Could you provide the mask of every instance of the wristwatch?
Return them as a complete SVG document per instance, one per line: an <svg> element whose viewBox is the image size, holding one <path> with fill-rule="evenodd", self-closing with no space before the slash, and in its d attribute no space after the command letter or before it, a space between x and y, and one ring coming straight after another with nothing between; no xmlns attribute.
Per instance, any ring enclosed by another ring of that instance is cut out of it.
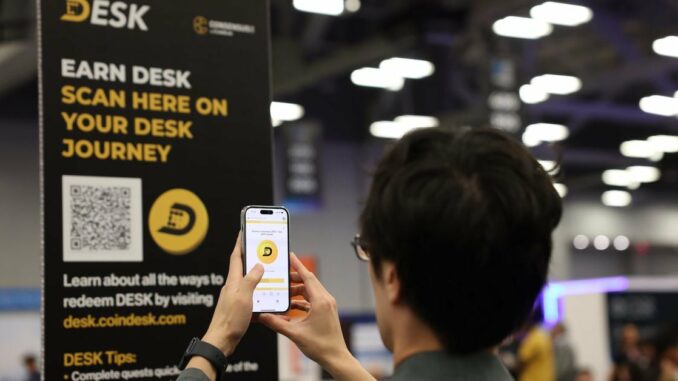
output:
<svg viewBox="0 0 678 381"><path fill-rule="evenodd" d="M225 373L228 365L227 357L223 354L221 350L210 344L202 341L199 338L195 337L190 342L179 363L179 369L181 370L185 369L192 357L199 356L204 358L213 366L216 371L217 376L216 380L220 381Z"/></svg>

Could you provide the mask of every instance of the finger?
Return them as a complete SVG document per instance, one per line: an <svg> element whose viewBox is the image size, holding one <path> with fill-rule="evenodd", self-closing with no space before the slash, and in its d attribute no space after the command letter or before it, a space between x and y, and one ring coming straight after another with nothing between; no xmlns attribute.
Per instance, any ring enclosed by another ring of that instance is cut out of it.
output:
<svg viewBox="0 0 678 381"><path fill-rule="evenodd" d="M280 316L269 314L261 314L259 317L259 321L270 329L276 332L284 335L291 339L292 331L292 323L285 319Z"/></svg>
<svg viewBox="0 0 678 381"><path fill-rule="evenodd" d="M318 297L327 292L319 281L312 272L310 272L296 256L295 254L291 253L291 263L293 268L296 269L301 279L305 286L305 290L307 294L307 299L312 302Z"/></svg>
<svg viewBox="0 0 678 381"><path fill-rule="evenodd" d="M298 283L303 283L303 281L301 278L301 277L298 272L291 272L290 275L291 282Z"/></svg>
<svg viewBox="0 0 678 381"><path fill-rule="evenodd" d="M230 258L229 271L228 275L228 279L241 279L243 276L242 250L242 231L238 235L235 245Z"/></svg>
<svg viewBox="0 0 678 381"><path fill-rule="evenodd" d="M292 285L290 288L291 295L292 297L297 296L303 296L308 299L307 294L306 296L305 286L302 284L298 285Z"/></svg>
<svg viewBox="0 0 678 381"><path fill-rule="evenodd" d="M247 286L248 291L253 292L256 287L263 277L265 271L263 266L260 264L256 264L254 268L244 277L243 282Z"/></svg>
<svg viewBox="0 0 678 381"><path fill-rule="evenodd" d="M292 268L294 268L298 274L302 282L306 281L308 279L313 276L313 273L307 269L294 253L290 253L290 256Z"/></svg>
<svg viewBox="0 0 678 381"><path fill-rule="evenodd" d="M308 302L304 300L293 300L292 299L290 308L296 310L304 311L305 312L309 312L311 308L311 304Z"/></svg>

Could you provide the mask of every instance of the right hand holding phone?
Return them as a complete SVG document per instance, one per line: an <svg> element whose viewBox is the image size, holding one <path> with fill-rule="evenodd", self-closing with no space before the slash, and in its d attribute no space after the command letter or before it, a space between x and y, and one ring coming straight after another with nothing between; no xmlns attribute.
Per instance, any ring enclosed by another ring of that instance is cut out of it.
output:
<svg viewBox="0 0 678 381"><path fill-rule="evenodd" d="M338 379L342 379L343 370L348 367L355 369L359 365L346 346L342 332L336 302L334 298L323 286L314 274L307 269L295 255L291 254L291 266L296 271L291 274L291 281L302 283L298 290L294 290L293 294L302 294L306 300L292 300L292 308L307 311L308 315L300 321L290 321L287 317L269 314L260 314L259 321L273 330L286 336L294 342L304 354L321 365Z"/></svg>

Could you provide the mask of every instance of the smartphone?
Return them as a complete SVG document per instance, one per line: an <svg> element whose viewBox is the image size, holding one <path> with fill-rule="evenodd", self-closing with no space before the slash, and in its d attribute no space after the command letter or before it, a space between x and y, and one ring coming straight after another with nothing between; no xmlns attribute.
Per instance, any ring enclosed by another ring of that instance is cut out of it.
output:
<svg viewBox="0 0 678 381"><path fill-rule="evenodd" d="M241 213L242 244L243 259L245 275L258 263L264 266L265 272L253 295L253 312L281 313L288 312L290 305L290 296L289 219L289 213L286 208L279 206L246 206Z"/></svg>

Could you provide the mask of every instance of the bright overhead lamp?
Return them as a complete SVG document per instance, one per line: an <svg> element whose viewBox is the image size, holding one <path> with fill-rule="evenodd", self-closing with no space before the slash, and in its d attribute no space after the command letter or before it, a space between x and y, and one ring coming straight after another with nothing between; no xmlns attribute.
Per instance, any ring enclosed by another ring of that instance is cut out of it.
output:
<svg viewBox="0 0 678 381"><path fill-rule="evenodd" d="M584 6L548 1L542 4L532 7L530 11L530 16L535 19L553 24L568 26L576 26L590 21L593 17L593 11L589 8Z"/></svg>
<svg viewBox="0 0 678 381"><path fill-rule="evenodd" d="M580 234L580 235L575 236L573 240L573 245L576 249L581 250L588 248L590 241L588 237Z"/></svg>
<svg viewBox="0 0 678 381"><path fill-rule="evenodd" d="M543 168L546 172L552 174L557 172L559 168L558 167L556 162L551 160L538 160L538 162Z"/></svg>
<svg viewBox="0 0 678 381"><path fill-rule="evenodd" d="M626 187L630 189L636 189L640 186L640 182L634 179L631 173L625 170L612 169L604 171L602 177L602 181L607 185L611 186Z"/></svg>
<svg viewBox="0 0 678 381"><path fill-rule="evenodd" d="M529 135L530 134L523 133L522 138L522 140L526 147L535 147L539 146L542 142L542 141L533 136Z"/></svg>
<svg viewBox="0 0 678 381"><path fill-rule="evenodd" d="M432 75L435 71L435 67L432 62L416 59L400 58L396 57L382 61L379 67L381 70L389 72L399 77L411 79L421 79Z"/></svg>
<svg viewBox="0 0 678 381"><path fill-rule="evenodd" d="M271 122L273 127L277 127L281 126L284 122L284 121L272 118Z"/></svg>
<svg viewBox="0 0 678 381"><path fill-rule="evenodd" d="M300 11L327 15L338 16L344 12L344 0L294 0L293 3L294 8Z"/></svg>
<svg viewBox="0 0 678 381"><path fill-rule="evenodd" d="M630 175L633 180L644 183L649 183L658 181L661 177L661 173L659 169L655 167L649 166L632 166L625 169Z"/></svg>
<svg viewBox="0 0 678 381"><path fill-rule="evenodd" d="M557 124L541 123L536 123L526 127L523 137L529 140L538 140L542 142L555 142L564 140L569 137L569 129L565 126Z"/></svg>
<svg viewBox="0 0 678 381"><path fill-rule="evenodd" d="M508 16L494 22L492 29L493 28L494 33L500 36L527 39L537 39L549 35L553 29L552 25L546 22L530 18L513 16Z"/></svg>
<svg viewBox="0 0 678 381"><path fill-rule="evenodd" d="M616 190L611 190L603 193L601 199L603 204L607 206L614 207L625 207L631 204L632 200L632 196L629 192Z"/></svg>
<svg viewBox="0 0 678 381"><path fill-rule="evenodd" d="M303 107L297 104L290 103L276 102L272 102L270 108L271 118L275 121L279 121L283 122L288 121L295 121L301 119L305 115L305 111Z"/></svg>
<svg viewBox="0 0 678 381"><path fill-rule="evenodd" d="M658 135L656 136L652 136L646 140L653 145L658 149L666 153L678 153L678 136L662 135Z"/></svg>
<svg viewBox="0 0 678 381"><path fill-rule="evenodd" d="M568 193L568 188L564 184L558 183L554 183L554 187L561 198L565 198Z"/></svg>
<svg viewBox="0 0 678 381"><path fill-rule="evenodd" d="M393 139L398 139L409 132L417 129L426 128L430 128L439 126L439 121L437 118L429 116L413 115L405 115L397 117L394 121L380 121L372 123L370 127L370 133L375 137Z"/></svg>
<svg viewBox="0 0 678 381"><path fill-rule="evenodd" d="M653 114L664 116L678 116L678 98L658 95L651 95L653 96L644 97L641 99L639 104L642 111Z"/></svg>
<svg viewBox="0 0 678 381"><path fill-rule="evenodd" d="M405 125L405 124L392 121L379 121L373 123L370 127L370 131L371 135L378 138L395 139L399 139L409 132L413 130L418 129Z"/></svg>
<svg viewBox="0 0 678 381"><path fill-rule="evenodd" d="M439 122L438 118L430 116L412 115L403 115L403 116L396 117L394 121L398 123L406 126L412 128L425 128L438 127L440 123Z"/></svg>
<svg viewBox="0 0 678 381"><path fill-rule="evenodd" d="M630 239L625 236L621 235L619 236L618 236L614 239L613 244L616 250L621 251L623 251L627 250L630 246Z"/></svg>
<svg viewBox="0 0 678 381"><path fill-rule="evenodd" d="M549 94L541 89L535 86L527 84L520 87L519 91L519 95L522 102L528 104L535 104L540 103L545 101L549 99Z"/></svg>
<svg viewBox="0 0 678 381"><path fill-rule="evenodd" d="M622 143L620 147L620 151L623 155L627 157L638 158L643 158L648 159L654 161L659 161L663 156L663 152L660 150L653 144L647 141L643 140L630 140Z"/></svg>
<svg viewBox="0 0 678 381"><path fill-rule="evenodd" d="M652 46L655 53L660 55L674 57L678 57L678 36L666 36L668 37L661 38L654 41Z"/></svg>
<svg viewBox="0 0 678 381"><path fill-rule="evenodd" d="M352 13L358 12L361 8L362 5L361 0L346 0L345 3L345 10Z"/></svg>
<svg viewBox="0 0 678 381"><path fill-rule="evenodd" d="M380 88L392 91L398 91L402 89L405 82L403 78L390 72L378 69L379 68L373 68L365 67L367 68L356 69L351 75L351 79L354 84L358 86Z"/></svg>
<svg viewBox="0 0 678 381"><path fill-rule="evenodd" d="M566 95L579 91L582 87L582 83L580 79L574 76L550 74L545 74L533 78L530 83L543 91L551 94Z"/></svg>

